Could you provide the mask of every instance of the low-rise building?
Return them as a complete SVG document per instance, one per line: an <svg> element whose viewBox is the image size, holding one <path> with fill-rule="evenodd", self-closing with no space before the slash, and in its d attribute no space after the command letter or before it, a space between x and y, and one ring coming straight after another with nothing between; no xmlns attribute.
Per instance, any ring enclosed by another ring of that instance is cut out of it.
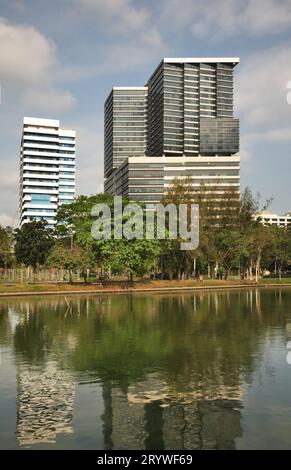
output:
<svg viewBox="0 0 291 470"><path fill-rule="evenodd" d="M286 214L281 216L271 212L271 211L264 210L255 215L255 220L256 220L260 222L264 225L269 225L287 228L291 230L291 214L290 212Z"/></svg>

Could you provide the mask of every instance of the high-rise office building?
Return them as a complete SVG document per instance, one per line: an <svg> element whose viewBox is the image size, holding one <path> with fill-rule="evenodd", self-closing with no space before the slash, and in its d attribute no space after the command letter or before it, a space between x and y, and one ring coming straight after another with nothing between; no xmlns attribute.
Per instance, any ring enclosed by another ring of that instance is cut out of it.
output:
<svg viewBox="0 0 291 470"><path fill-rule="evenodd" d="M239 62L239 58L164 58L152 75L144 88L145 111L142 115L135 102L128 96L115 108L112 99L114 88L105 104L105 191L118 195L127 196L131 199L155 204L160 201L162 195L169 190L175 178L190 180L194 190L198 190L203 186L204 197L212 200L214 205L220 206L226 194L228 199L230 193L238 203L240 187L239 128L239 120L233 116L233 70ZM146 142L144 152L140 146L139 153L129 152L130 146L135 147L135 141L129 132L124 135L123 154L118 153L120 146L111 146L112 153L108 156L106 145L114 139L117 130L109 127L108 122L113 123L118 122L119 118L117 111L130 116L131 122L128 126L131 130L138 122L143 126Z"/></svg>
<svg viewBox="0 0 291 470"><path fill-rule="evenodd" d="M56 222L55 218L58 207L62 204L72 202L75 194L75 131L60 128L60 122L56 120L44 119L25 117L23 123L23 128L20 153L20 225L31 220L45 220L49 227L53 228Z"/></svg>
<svg viewBox="0 0 291 470"><path fill-rule="evenodd" d="M233 118L233 68L239 62L239 58L176 58L172 59L164 58L148 81L148 155L152 156L169 155L231 155L239 151L239 120Z"/></svg>
<svg viewBox="0 0 291 470"><path fill-rule="evenodd" d="M113 87L111 92L105 103L104 148L105 152L104 167L104 173L106 178L111 174L113 169L117 168L128 156L144 156L146 151L147 139L147 87Z"/></svg>

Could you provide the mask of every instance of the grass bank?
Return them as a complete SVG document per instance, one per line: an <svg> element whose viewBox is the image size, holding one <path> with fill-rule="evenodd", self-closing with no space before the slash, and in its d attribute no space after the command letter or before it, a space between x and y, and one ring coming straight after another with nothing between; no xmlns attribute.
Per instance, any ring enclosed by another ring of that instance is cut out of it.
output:
<svg viewBox="0 0 291 470"><path fill-rule="evenodd" d="M291 286L291 278L287 278L280 281L277 279L262 279L259 284L249 281L231 280L227 281L223 280L204 280L203 282L196 280L173 281L165 280L138 280L131 283L124 281L116 281L101 283L90 283L92 284L76 283L71 284L65 283L18 283L0 282L0 297L9 296L32 295L40 294L44 295L63 294L106 293L156 291L171 291L204 290L234 288L232 289L258 286L262 287L275 286Z"/></svg>
<svg viewBox="0 0 291 470"><path fill-rule="evenodd" d="M280 285L282 284L287 285L291 285L291 279L290 277L282 278L282 280L280 280L277 278L269 277L271 278L268 278L260 279L260 284L276 285Z"/></svg>

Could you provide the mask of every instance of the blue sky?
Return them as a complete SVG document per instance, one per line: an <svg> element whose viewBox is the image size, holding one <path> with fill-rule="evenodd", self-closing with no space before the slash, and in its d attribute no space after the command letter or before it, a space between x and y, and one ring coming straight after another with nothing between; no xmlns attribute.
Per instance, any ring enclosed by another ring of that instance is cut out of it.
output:
<svg viewBox="0 0 291 470"><path fill-rule="evenodd" d="M291 105L287 104L287 84L291 79L291 0L56 0L0 0L0 81L1 89L0 122L0 223L10 224L18 209L19 148L23 115L60 119L63 126L76 128L77 134L77 190L79 194L90 194L103 189L103 103L113 85L143 85L162 57L188 56L239 56L242 60L235 73L235 113L241 120L242 189L247 185L262 194L262 199L274 196L273 209L281 214L291 210L290 160L291 156Z"/></svg>

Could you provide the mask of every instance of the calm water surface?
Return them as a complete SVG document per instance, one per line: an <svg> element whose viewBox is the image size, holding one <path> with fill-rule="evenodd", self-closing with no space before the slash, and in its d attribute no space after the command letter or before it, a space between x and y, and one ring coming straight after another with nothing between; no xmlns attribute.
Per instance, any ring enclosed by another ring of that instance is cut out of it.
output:
<svg viewBox="0 0 291 470"><path fill-rule="evenodd" d="M287 344L291 339L291 290L268 289L231 292L207 292L159 295L119 295L111 296L27 298L0 300L0 448L5 449L235 449L291 449L291 367L287 361Z"/></svg>

